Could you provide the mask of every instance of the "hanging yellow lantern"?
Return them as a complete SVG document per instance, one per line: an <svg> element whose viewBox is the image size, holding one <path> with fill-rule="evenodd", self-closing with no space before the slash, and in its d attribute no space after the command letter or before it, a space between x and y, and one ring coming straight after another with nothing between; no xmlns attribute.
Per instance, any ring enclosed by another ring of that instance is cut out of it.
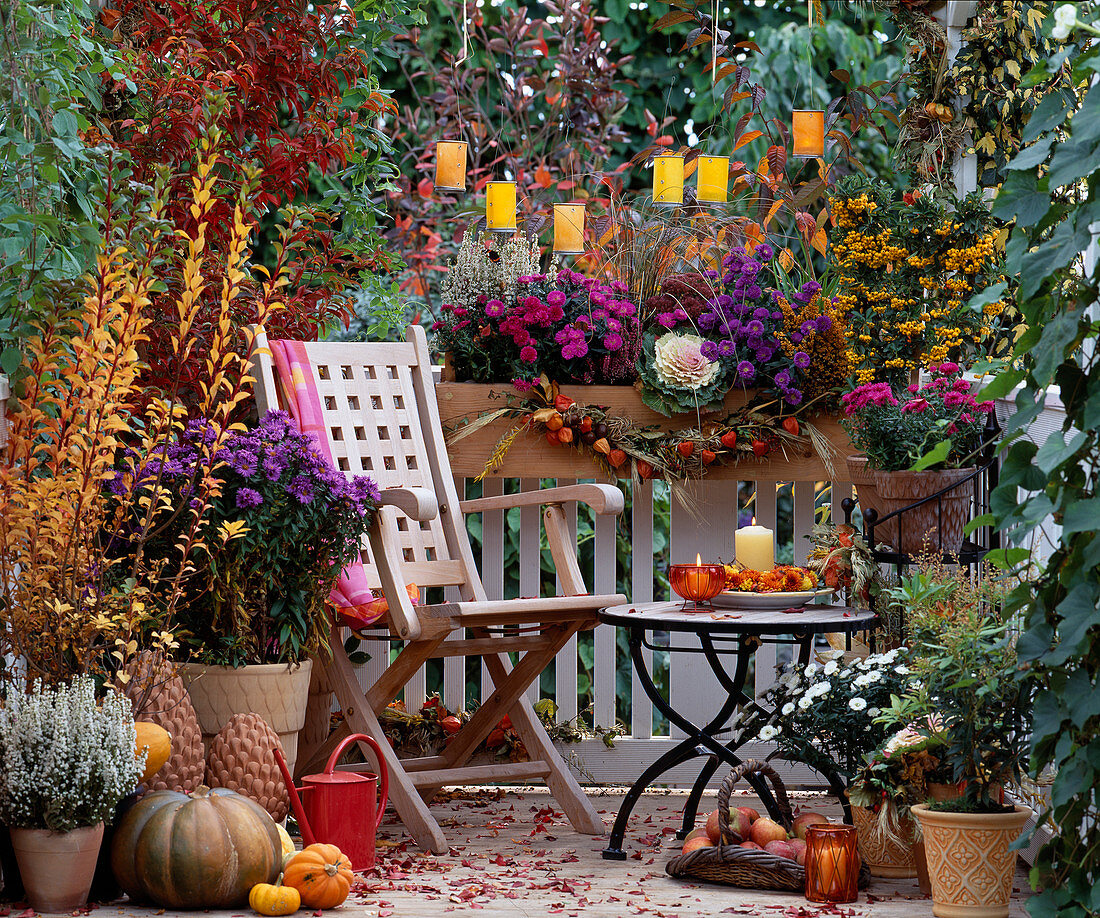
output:
<svg viewBox="0 0 1100 918"><path fill-rule="evenodd" d="M672 207L683 204L684 168L684 158L681 154L667 153L655 155L653 166L653 203L658 206Z"/></svg>
<svg viewBox="0 0 1100 918"><path fill-rule="evenodd" d="M553 253L567 255L579 255L584 253L585 203L562 203L553 205L554 240Z"/></svg>
<svg viewBox="0 0 1100 918"><path fill-rule="evenodd" d="M435 184L435 191L466 191L466 182L467 143L463 141L438 141L436 145Z"/></svg>
<svg viewBox="0 0 1100 918"><path fill-rule="evenodd" d="M496 181L486 184L486 229L491 232L506 233L513 233L517 231L517 188L515 182L503 181Z"/></svg>
<svg viewBox="0 0 1100 918"><path fill-rule="evenodd" d="M792 115L792 153L795 157L806 158L815 158L824 156L825 150L825 112L820 110L793 110Z"/></svg>
<svg viewBox="0 0 1100 918"><path fill-rule="evenodd" d="M721 156L699 156L697 160L697 191L696 198L699 203L725 203L728 198L729 157Z"/></svg>

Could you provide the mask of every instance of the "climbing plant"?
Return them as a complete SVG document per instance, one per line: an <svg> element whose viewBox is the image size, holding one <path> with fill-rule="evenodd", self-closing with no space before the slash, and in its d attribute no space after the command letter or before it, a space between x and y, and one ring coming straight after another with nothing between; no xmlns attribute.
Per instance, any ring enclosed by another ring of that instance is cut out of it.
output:
<svg viewBox="0 0 1100 918"><path fill-rule="evenodd" d="M994 205L994 215L1017 222L1007 246L1007 263L1020 266L1019 306L1027 328L1017 342L1014 356L986 390L986 397L1005 396L1019 385L1015 413L1007 425L1002 475L991 502L995 524L1007 532L1010 545L1002 561L1023 566L1032 562L1027 546L1047 519L1058 523L1051 556L1043 564L1021 568L1027 577L1011 598L1024 623L1017 645L1024 678L1035 692L1032 774L1054 771L1047 813L1055 828L1053 838L1041 850L1030 878L1040 890L1027 907L1034 916L1100 916L1100 606L1100 360L1095 302L1100 298L1100 267L1083 255L1093 242L1100 197L1100 87L1094 81L1100 65L1100 48L1084 41L1035 65L1041 78L1067 60L1073 85L1090 86L1080 103L1049 94L1035 110L1021 135L1025 147L1006 165L1007 179ZM1055 386L1067 413L1062 427L1037 442L1031 428ZM1100 28L1080 27L1077 34L1094 42ZM1078 4L1083 16L1092 4Z"/></svg>

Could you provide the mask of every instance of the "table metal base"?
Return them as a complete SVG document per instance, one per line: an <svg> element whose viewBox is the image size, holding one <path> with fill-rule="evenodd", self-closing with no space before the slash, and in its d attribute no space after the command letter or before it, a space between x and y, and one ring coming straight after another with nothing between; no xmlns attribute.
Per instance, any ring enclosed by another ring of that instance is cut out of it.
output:
<svg viewBox="0 0 1100 918"><path fill-rule="evenodd" d="M777 712L768 712L744 691L750 662L761 643L793 644L798 647L798 662L803 665L809 662L814 634L796 636L794 640L770 639L749 635L721 639L725 643L736 643L736 648L716 647L714 635L698 633L699 648L674 648L679 652L702 653L727 696L718 713L705 726L699 727L675 710L656 687L645 664L643 648L666 650L645 640L646 628L630 628L629 645L634 668L642 687L656 708L674 725L686 733L683 740L652 763L630 787L619 809L608 844L601 854L607 860L624 860L626 856L622 846L628 820L639 798L657 778L669 770L696 757L708 756L693 786L685 805L682 824L676 836L682 840L694 827L702 794L722 763L736 768L743 762L736 752L750 737L737 733L730 740L723 742L717 736L728 728L736 713L750 707L763 715L769 724L777 718ZM747 775L746 780L753 787L772 819L780 817L778 806L766 780L759 775ZM847 801L842 797L843 785L838 774L824 775L847 809ZM723 664L722 657L736 655L736 663L732 677Z"/></svg>

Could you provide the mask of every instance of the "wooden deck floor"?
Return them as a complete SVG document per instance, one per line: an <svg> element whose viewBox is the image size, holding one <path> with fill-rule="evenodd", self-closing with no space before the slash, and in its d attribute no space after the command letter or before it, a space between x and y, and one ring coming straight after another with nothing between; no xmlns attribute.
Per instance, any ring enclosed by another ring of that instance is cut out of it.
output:
<svg viewBox="0 0 1100 918"><path fill-rule="evenodd" d="M447 856L426 855L408 841L400 826L388 818L382 829L383 848L376 869L366 874L340 912L349 918L428 918L470 911L486 916L574 916L578 918L691 918L695 916L764 916L768 918L808 918L819 915L885 918L931 916L931 901L920 896L916 881L876 879L852 906L817 906L796 895L678 882L664 874L664 864L680 847L673 837L684 796L677 792L649 794L638 804L628 837L626 863L601 859L602 840L574 833L545 791L525 789L519 792L476 791L454 793L451 800L433 805L454 845ZM610 827L621 799L621 791L592 791L596 804ZM1017 874L1011 916L1023 918L1027 883L1022 867ZM110 904L96 910L99 917L153 915L154 911ZM809 795L792 800L794 805L838 815L837 805ZM220 914L241 917L242 910ZM753 805L753 798L745 795L745 805Z"/></svg>

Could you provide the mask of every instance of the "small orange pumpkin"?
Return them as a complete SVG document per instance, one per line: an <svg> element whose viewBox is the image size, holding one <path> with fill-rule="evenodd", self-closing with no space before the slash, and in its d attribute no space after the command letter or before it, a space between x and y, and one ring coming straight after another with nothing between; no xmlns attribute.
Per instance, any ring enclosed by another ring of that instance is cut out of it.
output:
<svg viewBox="0 0 1100 918"><path fill-rule="evenodd" d="M302 906L319 909L333 908L343 903L349 895L353 874L350 861L335 845L313 844L308 846L289 860L284 869L283 884L294 888L300 893Z"/></svg>

